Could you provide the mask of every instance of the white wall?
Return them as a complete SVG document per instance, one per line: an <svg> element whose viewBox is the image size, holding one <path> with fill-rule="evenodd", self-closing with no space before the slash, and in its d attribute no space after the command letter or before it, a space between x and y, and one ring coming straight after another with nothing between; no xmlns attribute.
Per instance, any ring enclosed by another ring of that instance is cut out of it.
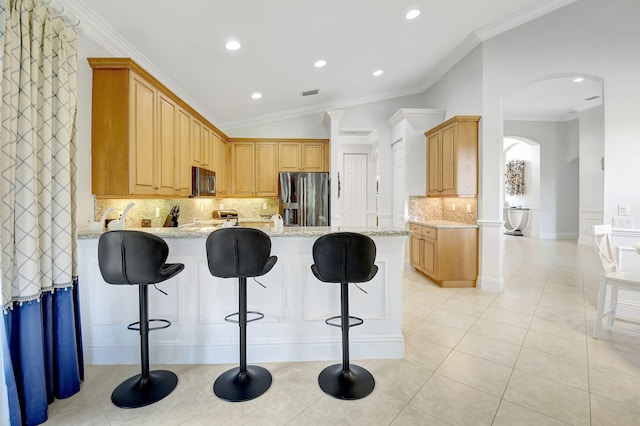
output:
<svg viewBox="0 0 640 426"><path fill-rule="evenodd" d="M78 44L78 98L77 129L77 201L77 222L80 227L87 223L88 219L92 221L100 219L94 217L94 197L91 190L91 149L92 71L87 59L89 57L103 57L110 56L106 51L87 37L80 36Z"/></svg>
<svg viewBox="0 0 640 426"><path fill-rule="evenodd" d="M325 115L323 111L280 121L255 125L247 127L228 129L220 129L228 136L232 138L297 138L328 139L330 135L329 127L323 121Z"/></svg>
<svg viewBox="0 0 640 426"><path fill-rule="evenodd" d="M534 141L540 145L540 183L539 230L541 239L559 239L577 238L578 228L578 198L579 194L578 179L578 162L576 158L571 161L567 161L567 147L577 144L577 132L567 131L569 125L563 122L511 121L504 121L504 134L508 137L523 137ZM575 141L568 141L569 137L574 137Z"/></svg>
<svg viewBox="0 0 640 426"><path fill-rule="evenodd" d="M579 206L580 212L580 245L592 245L591 230L593 225L603 223L603 209L604 173L601 160L604 156L604 107L600 106L581 112L579 116L580 156L579 176L580 184Z"/></svg>

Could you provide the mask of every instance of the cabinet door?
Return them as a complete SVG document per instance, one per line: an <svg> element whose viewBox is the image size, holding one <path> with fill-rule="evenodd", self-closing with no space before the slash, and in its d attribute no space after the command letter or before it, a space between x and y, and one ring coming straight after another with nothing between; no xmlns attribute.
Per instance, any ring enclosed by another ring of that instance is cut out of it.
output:
<svg viewBox="0 0 640 426"><path fill-rule="evenodd" d="M415 234L410 237L410 262L413 267L420 270L422 269L421 260L422 259L421 252L421 247L423 243L422 237Z"/></svg>
<svg viewBox="0 0 640 426"><path fill-rule="evenodd" d="M296 172L301 170L301 143L296 143L282 142L278 144L279 157L278 160L279 166L279 170L285 172Z"/></svg>
<svg viewBox="0 0 640 426"><path fill-rule="evenodd" d="M203 166L202 153L202 130L203 126L201 122L194 118L192 119L191 142L191 157L193 165L198 167Z"/></svg>
<svg viewBox="0 0 640 426"><path fill-rule="evenodd" d="M203 123L202 128L201 153L201 166L210 170L211 170L211 132Z"/></svg>
<svg viewBox="0 0 640 426"><path fill-rule="evenodd" d="M155 172L155 167L157 163L155 118L156 114L156 91L154 87L132 72L131 82L130 105L129 104L130 118L129 139L130 143L129 166L129 193L134 194L154 194L158 188Z"/></svg>
<svg viewBox="0 0 640 426"><path fill-rule="evenodd" d="M302 146L302 167L303 171L312 172L320 172L324 171L324 144L318 143L303 143Z"/></svg>
<svg viewBox="0 0 640 426"><path fill-rule="evenodd" d="M191 144L191 118L189 114L182 109L178 109L177 114L177 140L176 138L178 158L177 164L179 165L177 174L178 178L178 185L176 186L178 189L179 195L191 195L191 169L192 163L190 142Z"/></svg>
<svg viewBox="0 0 640 426"><path fill-rule="evenodd" d="M426 238L423 241L422 264L423 270L425 273L437 279L437 246L437 241Z"/></svg>
<svg viewBox="0 0 640 426"><path fill-rule="evenodd" d="M457 127L455 124L441 130L441 184L439 189L443 195L455 195L457 192L456 186L457 166L456 162L457 152L456 146L457 136Z"/></svg>
<svg viewBox="0 0 640 426"><path fill-rule="evenodd" d="M252 196L254 191L253 187L254 175L254 144L250 142L246 143L232 143L232 164L231 168L232 178L232 194L235 196Z"/></svg>
<svg viewBox="0 0 640 426"><path fill-rule="evenodd" d="M436 133L427 137L427 195L439 195L440 189L439 191L440 185L439 181L440 179L440 133Z"/></svg>
<svg viewBox="0 0 640 426"><path fill-rule="evenodd" d="M330 170L330 148L329 143L325 143L324 146L324 170L322 171L329 172Z"/></svg>
<svg viewBox="0 0 640 426"><path fill-rule="evenodd" d="M159 186L158 193L164 195L174 195L179 188L177 185L178 174L176 172L177 168L176 155L175 151L176 147L176 137L177 107L173 101L161 93L158 93L158 112L157 119L158 123L157 130L158 159L157 166L158 180Z"/></svg>
<svg viewBox="0 0 640 426"><path fill-rule="evenodd" d="M218 145L218 157L217 162L218 166L218 170L216 170L216 184L217 188L216 195L219 196L227 196L228 186L228 168L229 159L227 155L227 143L220 138Z"/></svg>
<svg viewBox="0 0 640 426"><path fill-rule="evenodd" d="M278 190L277 180L278 172L277 143L255 143L255 182L254 186L255 190L255 195L260 196L277 196Z"/></svg>

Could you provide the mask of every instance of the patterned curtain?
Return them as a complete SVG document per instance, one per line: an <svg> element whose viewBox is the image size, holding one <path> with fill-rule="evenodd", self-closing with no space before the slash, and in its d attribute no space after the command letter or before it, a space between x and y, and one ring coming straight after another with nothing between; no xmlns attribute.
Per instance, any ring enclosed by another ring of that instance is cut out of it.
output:
<svg viewBox="0 0 640 426"><path fill-rule="evenodd" d="M62 18L53 16L41 0L0 0L0 41L3 46L2 62L0 123L0 273L1 293L8 346L3 353L11 419L12 424L39 424L47 420L47 404L78 392L82 372L81 344L78 318L76 266L75 179L77 84L77 33Z"/></svg>

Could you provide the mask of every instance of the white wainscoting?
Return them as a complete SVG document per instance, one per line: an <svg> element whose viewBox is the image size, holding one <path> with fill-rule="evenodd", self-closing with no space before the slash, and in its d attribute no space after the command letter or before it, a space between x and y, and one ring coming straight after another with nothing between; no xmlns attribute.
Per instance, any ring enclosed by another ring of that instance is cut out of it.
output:
<svg viewBox="0 0 640 426"><path fill-rule="evenodd" d="M249 323L247 334L248 362L306 361L311 360L341 360L340 328L327 326L323 320L340 313L339 284L319 282L311 273L312 246L316 238L290 237L273 237L271 252L279 258L271 273L257 278L266 288L248 278L248 308L264 313L264 319ZM149 318L164 318L173 322L170 328L150 332L150 357L152 363L238 363L238 325L224 321L224 316L238 310L238 280L212 277L206 263L205 238L167 239L170 251L168 262L185 263L185 270L172 279L158 285L168 296L149 286ZM138 320L138 287L134 286L105 284L99 271L97 255L97 239L79 239L79 264L81 311L85 359L88 364L136 364L140 362L139 333L125 329L127 324ZM366 321L362 326L352 328L350 332L350 350L352 359L399 358L404 357L404 341L402 333L402 275L406 237L373 237L377 247L376 264L380 269L372 281L359 285L369 293L367 295L350 284L350 314L361 317Z"/></svg>
<svg viewBox="0 0 640 426"><path fill-rule="evenodd" d="M594 225L603 224L603 212L599 210L579 210L579 226L580 224L578 242L581 245L593 245L592 236L592 229Z"/></svg>

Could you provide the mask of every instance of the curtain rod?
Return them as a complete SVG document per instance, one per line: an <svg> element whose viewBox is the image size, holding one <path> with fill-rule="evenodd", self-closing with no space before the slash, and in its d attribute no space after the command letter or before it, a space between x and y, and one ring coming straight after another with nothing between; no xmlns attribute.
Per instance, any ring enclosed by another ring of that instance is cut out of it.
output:
<svg viewBox="0 0 640 426"><path fill-rule="evenodd" d="M80 18L71 14L67 12L65 6L56 2L55 0L41 0L44 5L49 8L53 14L62 18L70 25L75 28L79 27L82 22Z"/></svg>

